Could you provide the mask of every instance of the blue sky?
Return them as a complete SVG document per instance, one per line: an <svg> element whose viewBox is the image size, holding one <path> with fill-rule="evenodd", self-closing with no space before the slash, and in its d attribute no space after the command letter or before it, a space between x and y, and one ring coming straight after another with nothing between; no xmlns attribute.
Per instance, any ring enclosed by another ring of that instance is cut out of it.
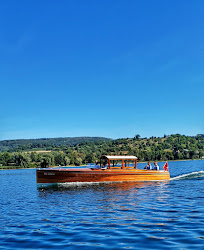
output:
<svg viewBox="0 0 204 250"><path fill-rule="evenodd" d="M132 137L136 134L146 137L177 133L189 135L204 133L204 106L203 102L204 90L204 1L165 1L161 0L149 1L120 0L86 1L82 0L58 1L45 0L37 1L8 0L0 2L0 80L1 88L0 101L0 140L9 139L79 136L101 136L113 138Z"/></svg>

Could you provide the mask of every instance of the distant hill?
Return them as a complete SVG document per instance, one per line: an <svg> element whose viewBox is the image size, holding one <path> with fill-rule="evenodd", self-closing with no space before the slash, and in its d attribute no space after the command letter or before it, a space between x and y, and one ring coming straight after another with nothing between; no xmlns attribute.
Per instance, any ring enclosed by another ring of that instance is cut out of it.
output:
<svg viewBox="0 0 204 250"><path fill-rule="evenodd" d="M11 152L18 151L26 150L39 149L43 149L50 150L56 147L58 148L64 146L64 147L68 146L72 146L83 143L94 142L102 142L102 141L106 142L111 140L110 138L98 137L63 137L61 138L50 138L30 139L26 139L8 140L4 140L0 141L0 152L3 151Z"/></svg>

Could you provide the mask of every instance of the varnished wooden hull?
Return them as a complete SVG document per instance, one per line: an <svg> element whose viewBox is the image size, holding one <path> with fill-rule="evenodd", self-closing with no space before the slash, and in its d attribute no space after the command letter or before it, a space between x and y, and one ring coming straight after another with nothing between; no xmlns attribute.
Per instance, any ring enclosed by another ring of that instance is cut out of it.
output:
<svg viewBox="0 0 204 250"><path fill-rule="evenodd" d="M169 172L165 171L144 170L128 169L108 169L104 170L98 169L93 169L95 170L85 168L83 169L79 169L41 169L37 170L37 184L51 184L60 183L83 182L121 182L144 181L153 181L166 180L170 179Z"/></svg>

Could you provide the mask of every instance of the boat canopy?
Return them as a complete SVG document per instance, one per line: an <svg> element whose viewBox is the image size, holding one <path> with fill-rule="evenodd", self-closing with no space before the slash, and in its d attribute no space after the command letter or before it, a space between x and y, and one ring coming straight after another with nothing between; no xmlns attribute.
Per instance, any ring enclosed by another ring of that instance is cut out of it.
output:
<svg viewBox="0 0 204 250"><path fill-rule="evenodd" d="M113 168L114 166L114 161L122 161L122 168L127 167L127 162L130 161L134 161L134 167L136 170L137 166L137 157L135 156L121 156L107 155L103 155L100 159L100 168L102 164L102 161L108 162L108 167L110 170L111 166L110 161L113 161ZM107 163L104 163L104 167L106 164Z"/></svg>
<svg viewBox="0 0 204 250"><path fill-rule="evenodd" d="M138 158L135 156L118 156L108 155L104 155L100 158L107 158L109 160L135 160Z"/></svg>

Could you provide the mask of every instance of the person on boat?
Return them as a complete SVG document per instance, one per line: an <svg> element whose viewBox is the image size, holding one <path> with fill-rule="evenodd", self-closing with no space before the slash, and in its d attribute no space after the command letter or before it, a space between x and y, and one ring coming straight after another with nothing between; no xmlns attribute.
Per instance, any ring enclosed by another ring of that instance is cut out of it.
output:
<svg viewBox="0 0 204 250"><path fill-rule="evenodd" d="M156 160L154 163L154 168L153 169L158 171L159 169L159 167Z"/></svg>
<svg viewBox="0 0 204 250"><path fill-rule="evenodd" d="M97 169L100 169L100 164L99 166L98 161L95 162L95 167L93 168Z"/></svg>
<svg viewBox="0 0 204 250"><path fill-rule="evenodd" d="M108 168L106 164L103 164L102 167L102 169L107 169Z"/></svg>
<svg viewBox="0 0 204 250"><path fill-rule="evenodd" d="M144 169L149 170L153 169L152 168L151 163L149 161L148 163L144 168Z"/></svg>

